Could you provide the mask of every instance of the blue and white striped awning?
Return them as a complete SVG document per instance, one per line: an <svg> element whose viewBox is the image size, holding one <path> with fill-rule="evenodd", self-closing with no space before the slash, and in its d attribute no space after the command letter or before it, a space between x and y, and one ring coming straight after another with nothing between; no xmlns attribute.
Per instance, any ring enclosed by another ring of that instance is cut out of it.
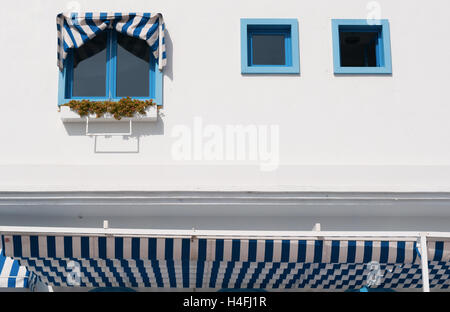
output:
<svg viewBox="0 0 450 312"><path fill-rule="evenodd" d="M146 41L159 65L159 69L162 70L166 64L166 55L164 33L165 26L162 14L158 13L62 13L57 15L58 53L58 67L62 70L67 56L70 49L74 48L78 48L105 30L111 28L125 35L141 39Z"/></svg>
<svg viewBox="0 0 450 312"><path fill-rule="evenodd" d="M0 247L0 288L28 288L29 284L29 280L31 276L30 272L24 266L20 266L19 261L13 259L5 256L2 249Z"/></svg>
<svg viewBox="0 0 450 312"><path fill-rule="evenodd" d="M384 288L422 288L422 276L419 253L415 241L302 240L294 239L278 240L264 239L172 238L87 236L56 236L4 235L6 255L18 260L50 286L113 287L130 287L236 289L283 289L287 288L314 289L356 289L365 286L372 269L369 264L373 261L378 262L381 274L378 284L371 287ZM449 288L450 276L450 265L449 242L429 242L430 288ZM68 277L73 273L74 262L79 265L79 284L74 285Z"/></svg>

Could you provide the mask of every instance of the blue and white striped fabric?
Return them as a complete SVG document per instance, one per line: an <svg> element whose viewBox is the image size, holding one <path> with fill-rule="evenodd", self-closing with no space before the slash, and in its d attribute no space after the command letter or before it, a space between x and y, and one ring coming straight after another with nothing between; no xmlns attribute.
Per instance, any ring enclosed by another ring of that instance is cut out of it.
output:
<svg viewBox="0 0 450 312"><path fill-rule="evenodd" d="M105 30L111 28L125 35L136 38L139 38L146 41L159 65L161 71L167 63L166 55L164 33L165 26L162 14L158 13L155 14L149 13L62 13L57 15L58 53L58 67L63 71L64 62L70 49L74 48L78 48Z"/></svg>
<svg viewBox="0 0 450 312"><path fill-rule="evenodd" d="M0 288L28 288L29 280L31 276L30 272L24 266L20 266L18 261L13 259L9 257L5 257L3 253L2 249L0 249Z"/></svg>
<svg viewBox="0 0 450 312"><path fill-rule="evenodd" d="M392 241L298 240L207 239L173 238L114 237L94 236L52 236L4 235L6 255L21 258L62 258L89 259L119 259L184 261L189 260L212 261L272 262L291 263L367 263L371 261L376 261L380 263L416 263L418 259L416 242Z"/></svg>
<svg viewBox="0 0 450 312"><path fill-rule="evenodd" d="M119 237L32 236L18 235L5 237L6 254L17 259L40 277L42 281L52 286L77 286L70 283L68 277L73 271L68 263L78 263L80 267L80 287L145 287L168 288L201 288L218 289L223 288L276 289L294 288L309 289L337 289L342 290L360 288L366 284L370 269L367 264L372 261L379 262L383 276L379 288L422 288L420 259L415 242L397 241L367 241L275 240L213 239ZM449 268L450 260L447 242L433 242L429 252L431 287L438 288L449 288Z"/></svg>

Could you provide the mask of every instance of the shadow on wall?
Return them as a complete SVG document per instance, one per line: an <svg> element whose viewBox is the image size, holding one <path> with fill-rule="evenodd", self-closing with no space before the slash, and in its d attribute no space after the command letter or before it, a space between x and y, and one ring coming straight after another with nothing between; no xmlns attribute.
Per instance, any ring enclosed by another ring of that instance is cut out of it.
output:
<svg viewBox="0 0 450 312"><path fill-rule="evenodd" d="M165 38L166 50L167 62L164 71L164 76L168 77L172 82L173 80L173 43L169 32L166 26L165 33Z"/></svg>

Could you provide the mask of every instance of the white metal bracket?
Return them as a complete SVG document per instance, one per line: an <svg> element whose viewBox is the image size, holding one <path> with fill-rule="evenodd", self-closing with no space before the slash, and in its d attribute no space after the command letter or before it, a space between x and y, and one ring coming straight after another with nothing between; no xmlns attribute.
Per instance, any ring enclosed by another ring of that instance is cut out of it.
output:
<svg viewBox="0 0 450 312"><path fill-rule="evenodd" d="M89 122L90 118L88 116L86 119L86 135L89 136L131 136L132 134L132 120L129 120L129 132L125 133L89 133Z"/></svg>

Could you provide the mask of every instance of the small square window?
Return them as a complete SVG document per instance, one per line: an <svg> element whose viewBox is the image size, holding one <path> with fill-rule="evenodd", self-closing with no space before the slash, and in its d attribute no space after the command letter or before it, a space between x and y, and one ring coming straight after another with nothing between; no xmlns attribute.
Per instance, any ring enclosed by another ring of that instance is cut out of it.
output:
<svg viewBox="0 0 450 312"><path fill-rule="evenodd" d="M272 35L268 34L255 34L251 36L251 65L286 65L285 44L286 37L282 34L276 34Z"/></svg>
<svg viewBox="0 0 450 312"><path fill-rule="evenodd" d="M333 32L334 73L338 74L388 74L392 73L390 46L389 24L387 20L382 20L377 23L369 24L367 20L332 20Z"/></svg>
<svg viewBox="0 0 450 312"><path fill-rule="evenodd" d="M364 32L344 31L340 31L340 58L342 67L377 67L378 65L377 53L379 32Z"/></svg>
<svg viewBox="0 0 450 312"><path fill-rule="evenodd" d="M241 19L241 63L242 74L258 74L275 73L279 74L286 73L299 73L298 24L297 20L293 19Z"/></svg>

